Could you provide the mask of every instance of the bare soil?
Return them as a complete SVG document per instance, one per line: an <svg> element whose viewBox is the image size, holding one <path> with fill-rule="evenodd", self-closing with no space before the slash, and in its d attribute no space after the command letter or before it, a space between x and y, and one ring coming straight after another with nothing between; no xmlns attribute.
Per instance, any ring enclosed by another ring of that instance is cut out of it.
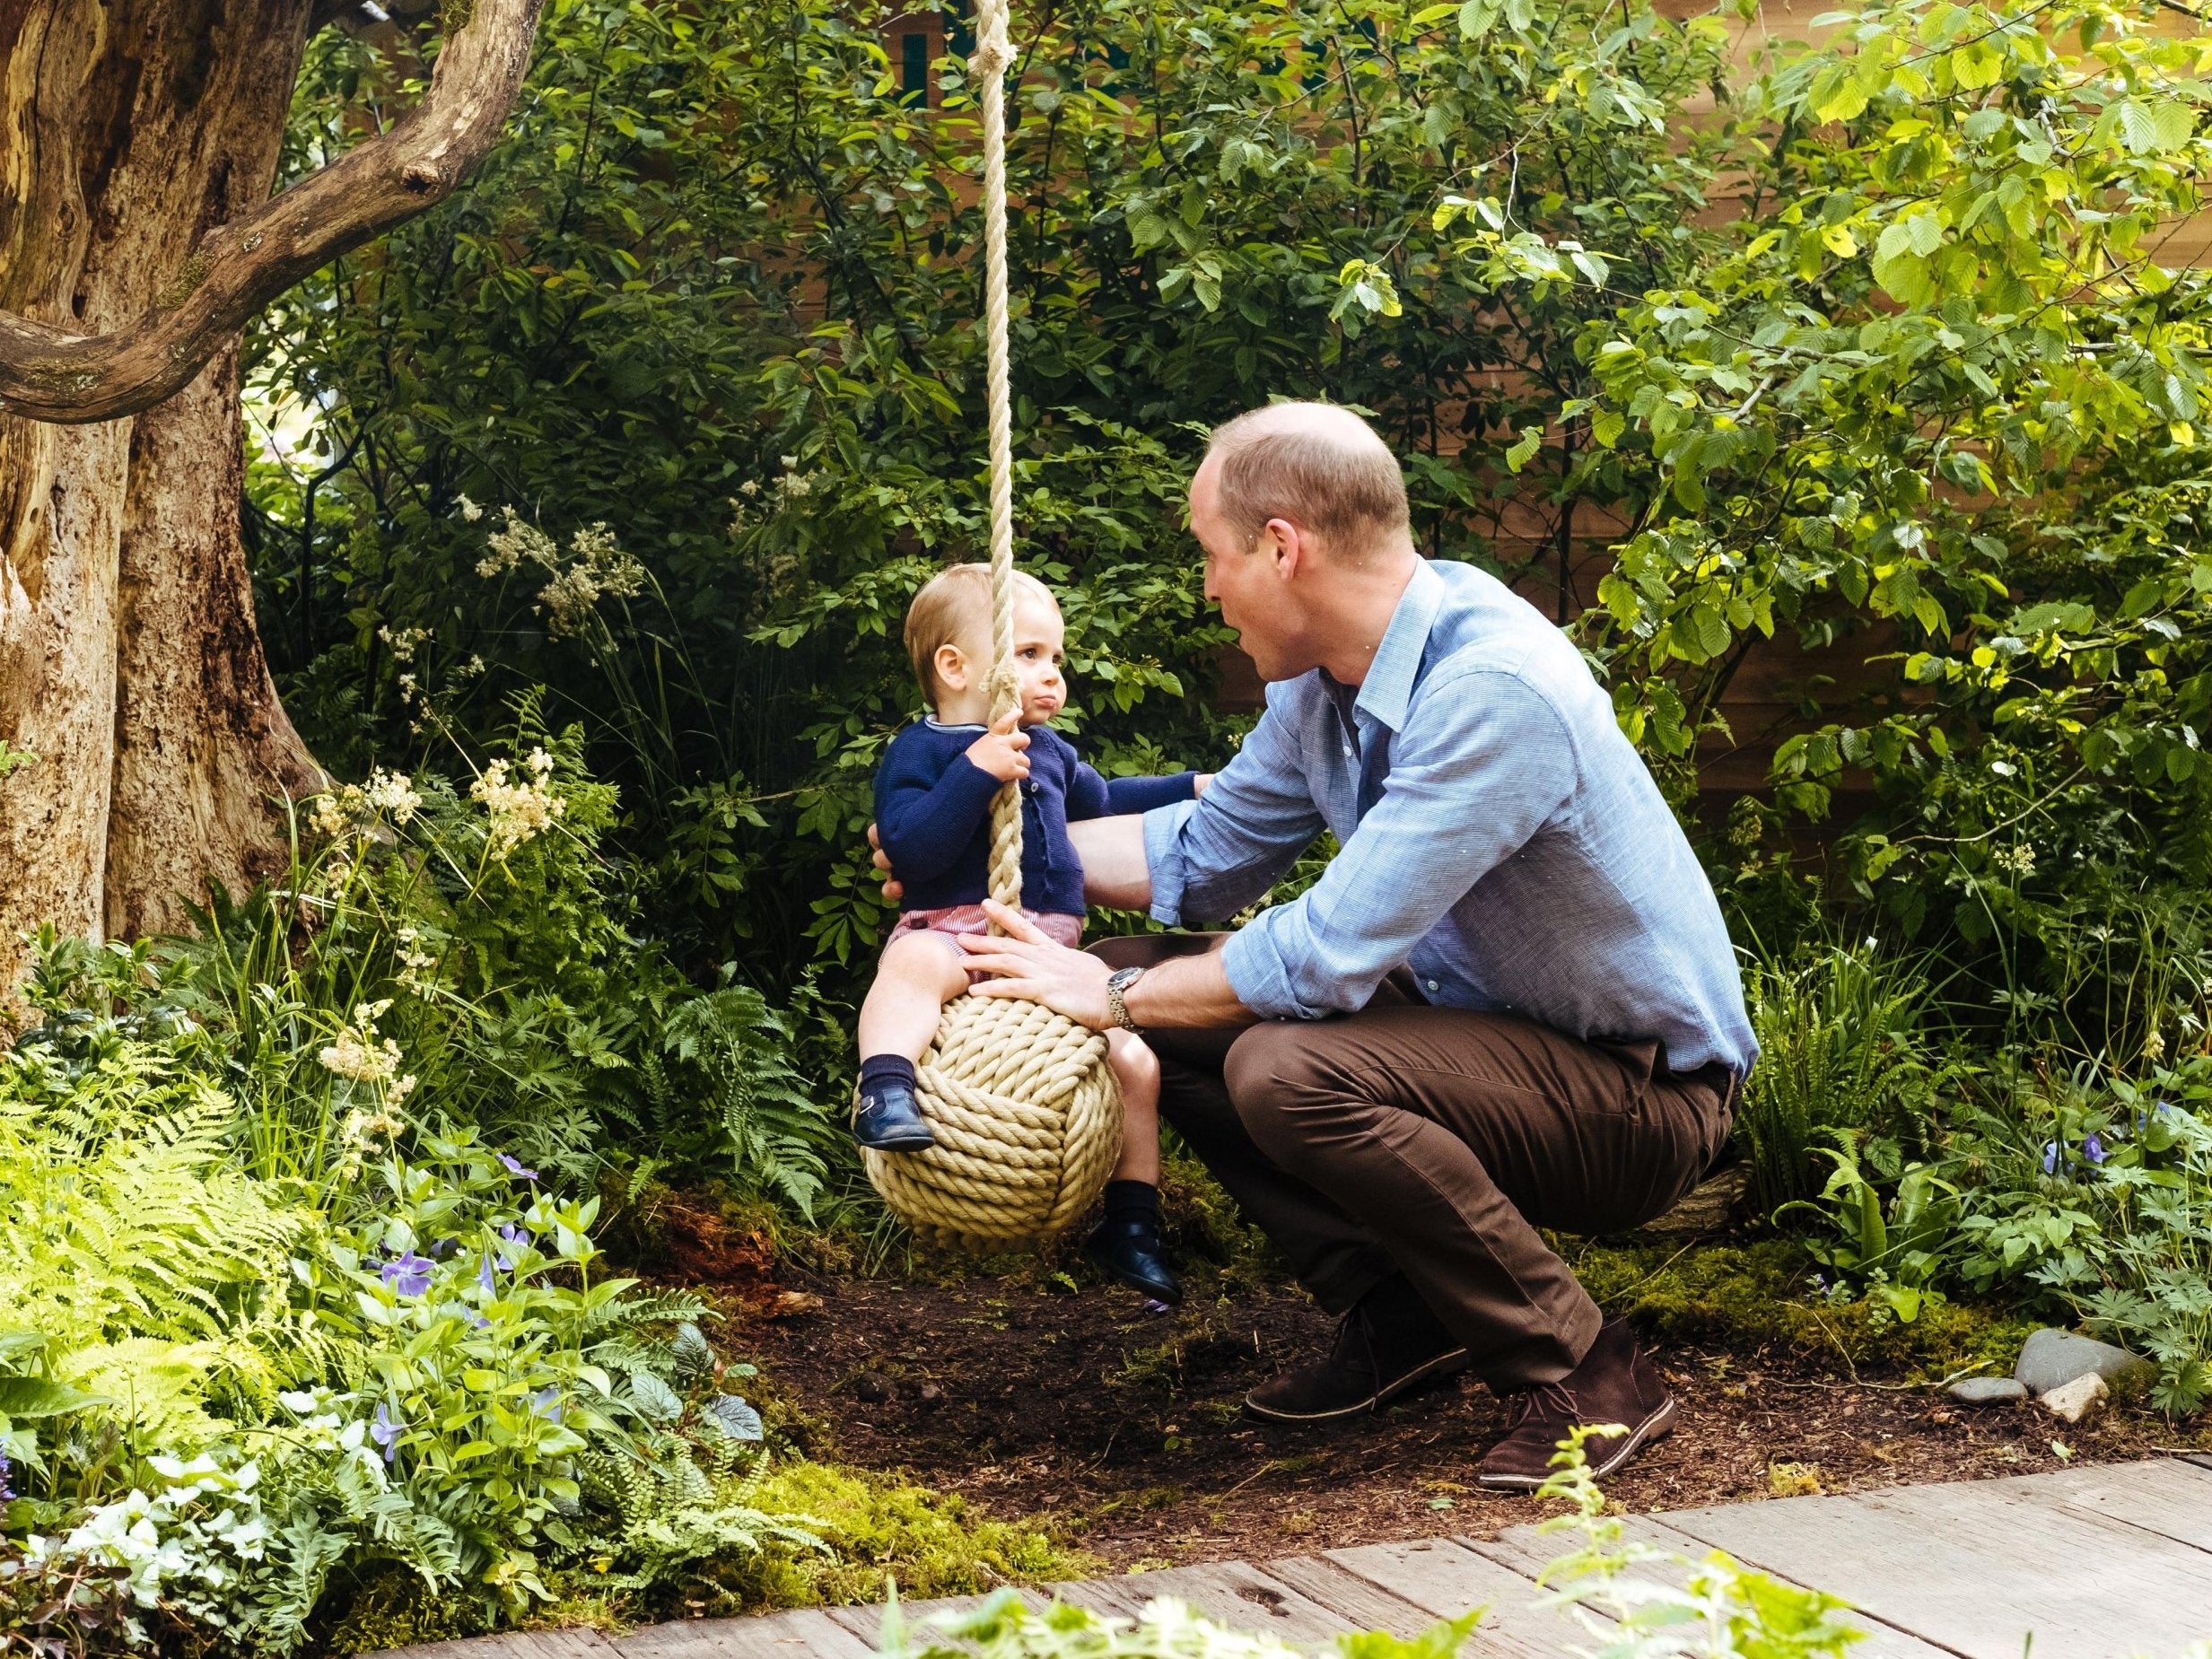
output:
<svg viewBox="0 0 2212 1659"><path fill-rule="evenodd" d="M1049 1518L1115 1568L1292 1555L1325 1548L1452 1533L1487 1537L1543 1513L1534 1500L1481 1493L1473 1482L1479 1455L1508 1426L1508 1406L1463 1378L1335 1432L1286 1429L1241 1417L1242 1393L1283 1366L1325 1350L1333 1322L1297 1293L1228 1292L1172 1314L1147 1314L1132 1293L1092 1288L1062 1295L1027 1280L979 1277L941 1287L859 1279L811 1281L823 1305L757 1325L744 1337L771 1384L829 1429L839 1460L906 1473L1003 1518ZM1679 1428L1608 1482L1609 1494L1632 1512L2010 1474L2148 1455L2175 1434L2157 1417L2122 1411L2076 1428L2033 1407L1966 1410L1929 1388L1840 1376L1800 1353L1675 1346L1657 1354L1683 1406Z"/></svg>

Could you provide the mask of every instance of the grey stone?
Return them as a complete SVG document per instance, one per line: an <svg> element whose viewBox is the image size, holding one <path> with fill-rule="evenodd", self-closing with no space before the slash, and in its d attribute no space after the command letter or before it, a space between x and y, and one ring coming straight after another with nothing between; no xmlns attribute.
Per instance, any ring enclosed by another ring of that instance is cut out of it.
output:
<svg viewBox="0 0 2212 1659"><path fill-rule="evenodd" d="M2145 1384L2155 1374L2155 1363L2123 1349L2072 1332L2048 1327L2032 1332L2024 1347L2014 1375L2033 1393L2041 1396L2084 1376L2094 1375L2103 1378L2117 1392Z"/></svg>
<svg viewBox="0 0 2212 1659"><path fill-rule="evenodd" d="M2037 1403L2064 1421L2076 1424L2102 1411L2110 1398L2110 1390L2103 1377L2090 1371L2041 1395Z"/></svg>
<svg viewBox="0 0 2212 1659"><path fill-rule="evenodd" d="M2024 1384L2013 1377L1979 1376L1963 1380L1951 1385L1946 1392L1953 1400L1970 1406L1988 1406L2019 1402L2028 1398L2028 1391Z"/></svg>

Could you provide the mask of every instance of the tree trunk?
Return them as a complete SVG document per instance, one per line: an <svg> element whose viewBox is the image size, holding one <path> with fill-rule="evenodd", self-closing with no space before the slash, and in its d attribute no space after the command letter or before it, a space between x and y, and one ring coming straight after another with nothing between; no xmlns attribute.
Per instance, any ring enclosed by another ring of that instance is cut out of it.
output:
<svg viewBox="0 0 2212 1659"><path fill-rule="evenodd" d="M272 799L312 790L319 774L276 701L258 639L238 525L240 435L235 345L220 353L181 394L134 417L64 427L0 414L0 738L40 758L0 781L0 987L16 982L22 934L44 920L93 937L173 927L214 882L239 891L274 871ZM310 0L0 0L0 310L83 333L123 327L176 292L200 235L268 196Z"/></svg>

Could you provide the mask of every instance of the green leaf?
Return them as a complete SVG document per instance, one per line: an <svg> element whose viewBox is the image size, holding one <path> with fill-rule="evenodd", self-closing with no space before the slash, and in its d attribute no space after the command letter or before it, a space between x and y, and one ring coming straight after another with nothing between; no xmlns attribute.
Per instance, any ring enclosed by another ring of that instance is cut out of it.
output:
<svg viewBox="0 0 2212 1659"><path fill-rule="evenodd" d="M2194 130L2196 112L2190 106L2169 100L2147 105L2129 99L2119 106L2123 143L2129 153L2138 155L2181 150L2188 144Z"/></svg>
<svg viewBox="0 0 2212 1659"><path fill-rule="evenodd" d="M1505 459L1509 471L1517 474L1536 453L1542 443L1543 427L1530 426L1522 429L1519 439L1505 451Z"/></svg>
<svg viewBox="0 0 2212 1659"><path fill-rule="evenodd" d="M0 1417L16 1419L32 1419L57 1416L94 1406L114 1404L109 1397L92 1393L43 1378L22 1376L0 1376Z"/></svg>

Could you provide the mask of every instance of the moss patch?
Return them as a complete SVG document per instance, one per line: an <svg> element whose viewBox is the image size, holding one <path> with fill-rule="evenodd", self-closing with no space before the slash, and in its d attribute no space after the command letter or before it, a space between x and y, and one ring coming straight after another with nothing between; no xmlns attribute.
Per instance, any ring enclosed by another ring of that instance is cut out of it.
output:
<svg viewBox="0 0 2212 1659"><path fill-rule="evenodd" d="M832 1554L779 1551L758 1559L719 1563L710 1571L716 1588L750 1608L865 1603L882 1600L888 1578L896 1578L903 1600L981 1594L1008 1584L1031 1585L1088 1576L1100 1569L1097 1560L1074 1546L1048 1518L1008 1522L975 1515L964 1498L911 1484L893 1476L818 1463L793 1463L772 1472L753 1502L767 1511L812 1517Z"/></svg>
<svg viewBox="0 0 2212 1659"><path fill-rule="evenodd" d="M1939 1376L1981 1361L1995 1375L2009 1374L2024 1340L2037 1321L1949 1300L1927 1305L1913 1322L1902 1323L1885 1305L1863 1300L1832 1303L1815 1296L1809 1281L1816 1266L1794 1241L1777 1238L1743 1244L1613 1244L1558 1241L1579 1279L1607 1313L1625 1314L1658 1337L1742 1346L1783 1344L1849 1366Z"/></svg>

